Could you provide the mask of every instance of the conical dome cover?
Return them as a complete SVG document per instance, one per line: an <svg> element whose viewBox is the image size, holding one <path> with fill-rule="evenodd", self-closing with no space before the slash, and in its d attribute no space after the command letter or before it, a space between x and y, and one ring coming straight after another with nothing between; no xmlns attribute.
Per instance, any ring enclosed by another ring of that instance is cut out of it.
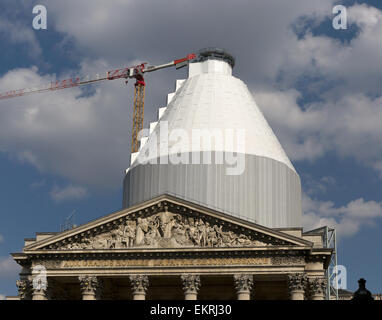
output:
<svg viewBox="0 0 382 320"><path fill-rule="evenodd" d="M231 64L223 59L213 58L191 63L189 67L189 77L178 87L169 104L126 174L124 185L124 208L166 193L269 227L299 227L301 223L301 190L299 177L275 135L254 100L246 85L239 79L233 76ZM211 158L203 156L210 152Z"/></svg>

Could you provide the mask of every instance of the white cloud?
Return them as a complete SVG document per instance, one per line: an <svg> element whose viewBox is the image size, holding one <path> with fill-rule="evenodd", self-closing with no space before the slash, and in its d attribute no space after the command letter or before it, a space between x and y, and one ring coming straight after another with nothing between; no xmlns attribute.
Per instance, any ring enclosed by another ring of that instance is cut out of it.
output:
<svg viewBox="0 0 382 320"><path fill-rule="evenodd" d="M5 279L14 278L16 279L21 269L21 267L14 261L12 257L0 257L0 279Z"/></svg>
<svg viewBox="0 0 382 320"><path fill-rule="evenodd" d="M318 194L326 194L329 188L336 184L336 179L330 176L325 176L321 178L318 180L314 179L311 175L307 174L303 174L302 177L304 192L308 195L310 196Z"/></svg>
<svg viewBox="0 0 382 320"><path fill-rule="evenodd" d="M318 134L326 120L325 115L319 110L309 109L305 111L301 110L297 103L297 99L300 97L300 93L294 89L286 91L256 91L255 95L255 99L273 128L281 143L286 150L289 156L293 160L311 160L324 155L326 146L322 143Z"/></svg>
<svg viewBox="0 0 382 320"><path fill-rule="evenodd" d="M371 98L361 94L350 94L341 98L336 101L328 100L324 102L307 105L305 112L300 108L297 102L300 93L295 90L286 91L270 91L256 92L255 97L259 105L272 126L289 156L294 160L314 160L324 155L328 150L336 152L339 157L352 157L364 165L369 166L378 171L382 175L382 128L381 124L382 114L382 97L376 98Z"/></svg>
<svg viewBox="0 0 382 320"><path fill-rule="evenodd" d="M0 34L4 35L6 40L8 40L12 44L18 45L22 45L26 44L28 48L27 52L31 57L36 58L41 55L42 51L40 46L35 35L34 31L31 26L25 26L22 22L18 21L14 21L7 18L6 15L2 15L0 21Z"/></svg>
<svg viewBox="0 0 382 320"><path fill-rule="evenodd" d="M382 117L382 90L379 84L382 73L382 65L379 60L382 55L382 38L375 36L382 33L382 11L372 7L357 4L348 8L349 23L354 23L360 28L356 36L348 43L324 36L314 36L309 32L292 46L288 47L283 62L279 67L281 78L277 85L285 89L276 89L275 85L267 85L261 88L254 86L255 98L273 127L290 157L295 160L314 160L326 154L327 150L334 151L340 157L352 157L361 163L378 171L382 178L382 128L380 124ZM318 102L304 103L304 110L297 104L303 94L317 94L321 100ZM300 91L295 88L296 80L303 75L315 81L304 80L310 85Z"/></svg>
<svg viewBox="0 0 382 320"><path fill-rule="evenodd" d="M313 16L320 21L326 16L331 15L333 0L292 0L286 1L280 0L236 1L234 7L229 0L195 0L191 2L183 1L174 2L169 0L157 1L153 0L143 1L115 1L107 3L101 0L87 0L81 1L70 0L63 2L41 1L48 5L52 23L57 30L73 37L80 51L116 62L123 61L128 56L144 59L168 59L203 47L218 45L240 54L242 66L248 69L248 73L256 72L253 76L275 77L286 49L295 45L296 41L289 29L290 24L302 15Z"/></svg>
<svg viewBox="0 0 382 320"><path fill-rule="evenodd" d="M78 186L68 185L70 186L63 187L63 188L56 186L53 187L50 193L52 199L57 202L61 202L67 200L76 200L85 198L88 194L88 192L86 188Z"/></svg>
<svg viewBox="0 0 382 320"><path fill-rule="evenodd" d="M8 153L18 160L29 163L44 173L48 172L60 175L75 183L99 188L120 187L115 181L120 181L127 166L129 157L130 134L129 129L131 120L132 108L131 88L127 89L123 82L110 82L96 88L94 95L88 96L81 96L82 91L78 88L43 94L38 94L7 100L0 100L0 149ZM55 76L40 76L36 68L13 70L0 78L0 88L22 88L32 85L41 86L54 80ZM91 68L87 65L83 65L87 72Z"/></svg>
<svg viewBox="0 0 382 320"><path fill-rule="evenodd" d="M272 85L279 84L293 87L297 78L303 75L325 78L321 85L326 85L330 81L337 81L334 90L344 90L348 92L381 91L379 84L382 67L380 60L382 49L382 38L375 36L382 33L382 12L376 8L357 4L348 7L348 22L360 27L359 33L350 43L320 35L313 35L312 29L324 21L331 25L332 10L335 0L287 0L260 0L255 2L237 1L233 8L230 0L213 0L209 1L197 0L190 3L180 1L176 5L171 1L114 1L110 4L100 0L86 0L82 1L68 0L70 1L49 3L49 13L54 27L75 40L77 49L89 56L106 59L110 63L119 63L126 61L126 57L156 62L172 58L206 46L219 46L226 47L238 57L237 68L242 78L251 82L257 86L265 84ZM305 35L300 39L294 32L292 26L297 24L303 16L308 21L303 24ZM198 16L198 24L194 20L194 16ZM145 21L143 28L136 29ZM338 30L337 35L344 31ZM87 17L85 22L83 16Z"/></svg>
<svg viewBox="0 0 382 320"><path fill-rule="evenodd" d="M339 235L345 237L354 235L359 231L361 227L366 226L374 225L377 219L382 218L382 202L371 201L366 201L362 198L351 201L344 206L336 207L334 203L330 201L322 201L313 199L304 193L302 199L303 213L303 223L305 230L309 230L324 226L334 227Z"/></svg>
<svg viewBox="0 0 382 320"><path fill-rule="evenodd" d="M380 57L382 53L382 38L375 35L382 34L382 10L365 5L356 4L348 8L348 23L356 25L359 29L351 41L343 41L323 35L314 35L308 30L300 40L291 36L291 45L286 47L283 51L283 59L278 67L283 81L282 86L288 84L292 86L299 76L305 76L318 82L310 84L308 90L314 90L316 84L320 90L324 87L327 91L326 95L337 98L350 93L363 93L382 94L379 84L382 68ZM340 37L342 31L338 30L336 35Z"/></svg>

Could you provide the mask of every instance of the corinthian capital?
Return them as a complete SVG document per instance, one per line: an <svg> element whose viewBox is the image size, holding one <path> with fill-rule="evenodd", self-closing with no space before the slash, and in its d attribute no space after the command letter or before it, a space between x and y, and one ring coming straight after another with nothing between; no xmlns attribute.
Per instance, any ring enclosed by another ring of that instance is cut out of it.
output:
<svg viewBox="0 0 382 320"><path fill-rule="evenodd" d="M252 290L253 284L253 275L243 274L235 274L234 277L234 281L236 290L238 293L243 292L249 292Z"/></svg>
<svg viewBox="0 0 382 320"><path fill-rule="evenodd" d="M146 275L131 275L129 278L131 283L132 289L134 294L145 294L148 288L149 284L148 276Z"/></svg>
<svg viewBox="0 0 382 320"><path fill-rule="evenodd" d="M299 291L305 291L305 290L307 283L307 278L305 274L301 273L295 273L297 274L292 274L288 275L288 288L290 292Z"/></svg>
<svg viewBox="0 0 382 320"><path fill-rule="evenodd" d="M96 276L91 276L85 275L83 276L79 276L80 287L82 295L90 295L99 296L101 292L101 283L97 278Z"/></svg>
<svg viewBox="0 0 382 320"><path fill-rule="evenodd" d="M18 294L21 300L27 300L31 299L32 287L32 281L31 281L27 279L21 279L16 281L16 285L18 289Z"/></svg>
<svg viewBox="0 0 382 320"><path fill-rule="evenodd" d="M201 282L200 281L200 275L184 274L182 275L181 276L182 283L183 285L183 289L185 293L197 293L200 287Z"/></svg>
<svg viewBox="0 0 382 320"><path fill-rule="evenodd" d="M327 281L326 278L311 278L313 279L309 279L308 286L309 284L309 292L311 296L319 295L321 296L322 295L323 296L326 292Z"/></svg>

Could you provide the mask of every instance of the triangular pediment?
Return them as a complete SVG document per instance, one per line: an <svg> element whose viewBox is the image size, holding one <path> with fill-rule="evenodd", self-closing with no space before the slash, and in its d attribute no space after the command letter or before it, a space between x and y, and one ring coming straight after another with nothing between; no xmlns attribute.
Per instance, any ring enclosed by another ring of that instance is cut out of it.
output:
<svg viewBox="0 0 382 320"><path fill-rule="evenodd" d="M215 211L168 195L164 195L157 198L106 216L70 230L63 232L33 243L24 247L24 252L45 250L52 251L61 250L65 251L72 250L106 250L140 248L170 248L203 247L219 248L238 247L296 246L312 247L312 243L289 234L265 227Z"/></svg>

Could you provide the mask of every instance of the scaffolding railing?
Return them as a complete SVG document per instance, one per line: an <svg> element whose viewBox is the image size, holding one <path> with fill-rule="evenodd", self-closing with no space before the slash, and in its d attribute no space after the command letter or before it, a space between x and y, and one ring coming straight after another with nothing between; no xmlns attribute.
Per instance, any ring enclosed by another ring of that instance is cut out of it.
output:
<svg viewBox="0 0 382 320"><path fill-rule="evenodd" d="M337 254L336 233L336 229L326 226L311 230L306 233L318 233L322 235L322 241L324 248L329 248L333 250L330 259L329 267L325 270L325 274L327 282L326 295L325 294L326 300L338 300L338 293L337 272L338 274L337 265Z"/></svg>

